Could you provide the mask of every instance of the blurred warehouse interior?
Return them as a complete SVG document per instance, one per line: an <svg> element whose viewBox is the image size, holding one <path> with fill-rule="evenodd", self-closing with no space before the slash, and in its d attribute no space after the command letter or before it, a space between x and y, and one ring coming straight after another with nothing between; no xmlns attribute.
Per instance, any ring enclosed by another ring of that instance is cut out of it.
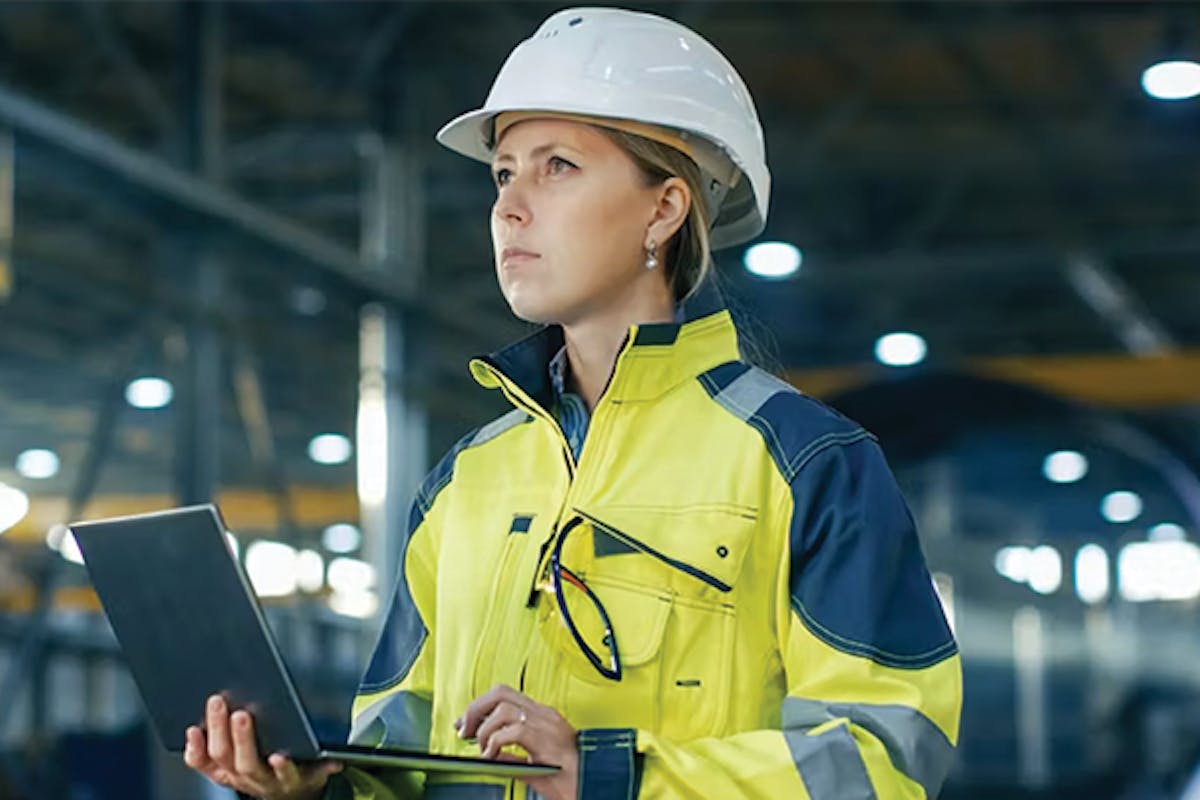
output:
<svg viewBox="0 0 1200 800"><path fill-rule="evenodd" d="M504 401L472 383L465 361L523 335L495 286L487 224L492 188L486 169L439 149L431 136L441 123L481 100L507 50L559 6L540 2L0 2L0 798L222 798L165 753L149 727L63 523L217 499L307 703L331 736L344 735L348 706L390 582L409 494L430 464L461 435L504 411ZM945 798L1196 798L1200 745L1200 183L1200 6L1189 3L821 3L698 0L637 5L697 28L737 63L760 107L774 180L771 220L759 243L716 255L733 311L772 369L876 432L904 487L963 652L966 685L963 736Z"/></svg>

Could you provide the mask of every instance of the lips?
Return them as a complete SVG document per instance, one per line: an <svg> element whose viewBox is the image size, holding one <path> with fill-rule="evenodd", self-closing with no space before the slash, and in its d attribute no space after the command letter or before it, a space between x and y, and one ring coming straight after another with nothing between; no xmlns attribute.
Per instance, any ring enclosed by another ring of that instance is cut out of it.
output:
<svg viewBox="0 0 1200 800"><path fill-rule="evenodd" d="M507 247L501 253L501 264L517 263L540 258L540 254L520 248L514 247Z"/></svg>

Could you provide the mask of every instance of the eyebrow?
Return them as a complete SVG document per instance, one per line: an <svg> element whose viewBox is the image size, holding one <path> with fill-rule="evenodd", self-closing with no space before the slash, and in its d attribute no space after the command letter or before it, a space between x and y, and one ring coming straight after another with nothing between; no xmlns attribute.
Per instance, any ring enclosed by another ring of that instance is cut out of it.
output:
<svg viewBox="0 0 1200 800"><path fill-rule="evenodd" d="M529 154L529 159L536 159L550 151L560 147L578 153L582 153L583 151L561 142L553 141L534 148ZM516 157L509 153L505 152L496 156L492 163L495 164L505 161L514 161Z"/></svg>

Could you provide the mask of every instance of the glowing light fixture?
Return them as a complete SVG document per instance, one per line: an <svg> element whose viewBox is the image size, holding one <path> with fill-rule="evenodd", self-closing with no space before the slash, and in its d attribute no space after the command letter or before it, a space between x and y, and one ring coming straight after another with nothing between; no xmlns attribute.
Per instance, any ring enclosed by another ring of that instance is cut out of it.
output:
<svg viewBox="0 0 1200 800"><path fill-rule="evenodd" d="M126 399L131 406L141 409L156 409L166 407L173 400L173 388L170 382L158 377L141 377L129 383L126 389Z"/></svg>
<svg viewBox="0 0 1200 800"><path fill-rule="evenodd" d="M1158 100L1171 101L1185 100L1200 96L1200 63L1188 60L1175 60L1156 63L1145 70L1142 76L1142 85L1145 92L1150 96Z"/></svg>
<svg viewBox="0 0 1200 800"><path fill-rule="evenodd" d="M343 554L354 552L360 546L362 538L360 530L356 526L345 523L337 523L326 528L322 535L322 543L325 549L333 553Z"/></svg>
<svg viewBox="0 0 1200 800"><path fill-rule="evenodd" d="M350 459L353 448L349 438L339 434L322 434L315 437L310 441L308 449L309 457L316 463L326 465L336 465L344 463Z"/></svg>
<svg viewBox="0 0 1200 800"><path fill-rule="evenodd" d="M1079 549L1075 558L1075 588L1077 596L1084 602L1091 604L1102 602L1110 595L1109 561L1108 554L1099 544L1087 544Z"/></svg>
<svg viewBox="0 0 1200 800"><path fill-rule="evenodd" d="M29 509L29 497L22 491L0 482L0 534L16 525L25 517Z"/></svg>
<svg viewBox="0 0 1200 800"><path fill-rule="evenodd" d="M281 542L261 540L253 543L246 549L245 564L247 574L256 593L262 597L274 597L290 595L296 591L298 580L297 554L294 548Z"/></svg>
<svg viewBox="0 0 1200 800"><path fill-rule="evenodd" d="M910 366L920 363L925 359L927 352L927 345L925 340L917 334L909 332L895 332L884 335L877 340L875 347L875 354L878 361L886 365L899 367Z"/></svg>
<svg viewBox="0 0 1200 800"><path fill-rule="evenodd" d="M1186 532L1184 528L1177 523L1169 522L1165 522L1152 526L1147 534L1150 541L1160 542L1165 541L1182 541L1186 540Z"/></svg>
<svg viewBox="0 0 1200 800"><path fill-rule="evenodd" d="M744 265L748 272L759 277L771 279L780 279L795 274L800 269L803 259L802 252L792 244L781 242L763 242L754 245L747 249L744 256Z"/></svg>
<svg viewBox="0 0 1200 800"><path fill-rule="evenodd" d="M1101 511L1106 520L1116 524L1131 522L1141 514L1143 509L1143 503L1139 495L1131 491L1122 490L1112 492L1104 497L1101 504Z"/></svg>
<svg viewBox="0 0 1200 800"><path fill-rule="evenodd" d="M1118 557L1118 583L1121 596L1131 602L1178 600L1189 600L1200 597L1200 547L1193 543L1184 541L1162 541L1158 542L1134 542L1123 547Z"/></svg>
<svg viewBox="0 0 1200 800"><path fill-rule="evenodd" d="M1028 583L1033 590L1041 594L1051 594L1058 590L1062 582L1062 565L1061 558L1057 550L1047 545L1042 545L1033 549L1030 554L1029 574Z"/></svg>
<svg viewBox="0 0 1200 800"><path fill-rule="evenodd" d="M1043 465L1043 474L1050 481L1061 484L1072 483L1080 480L1087 475L1089 467L1088 459L1079 452L1068 450L1063 450L1052 453L1045 458Z"/></svg>
<svg viewBox="0 0 1200 800"><path fill-rule="evenodd" d="M53 477L59 472L60 462L58 455L52 450L39 448L22 451L18 456L15 463L16 470L22 477L35 480L47 479Z"/></svg>

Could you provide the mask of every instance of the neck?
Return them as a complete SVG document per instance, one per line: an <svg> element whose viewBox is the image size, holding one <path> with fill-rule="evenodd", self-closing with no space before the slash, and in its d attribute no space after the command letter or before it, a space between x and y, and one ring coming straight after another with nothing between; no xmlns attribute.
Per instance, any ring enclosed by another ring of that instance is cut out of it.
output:
<svg viewBox="0 0 1200 800"><path fill-rule="evenodd" d="M565 339L569 369L569 386L581 396L589 411L593 412L613 373L617 357L623 345L630 326L636 324L670 322L674 320L674 304L668 291L661 293L639 293L614 306L609 313L594 315L562 325Z"/></svg>

